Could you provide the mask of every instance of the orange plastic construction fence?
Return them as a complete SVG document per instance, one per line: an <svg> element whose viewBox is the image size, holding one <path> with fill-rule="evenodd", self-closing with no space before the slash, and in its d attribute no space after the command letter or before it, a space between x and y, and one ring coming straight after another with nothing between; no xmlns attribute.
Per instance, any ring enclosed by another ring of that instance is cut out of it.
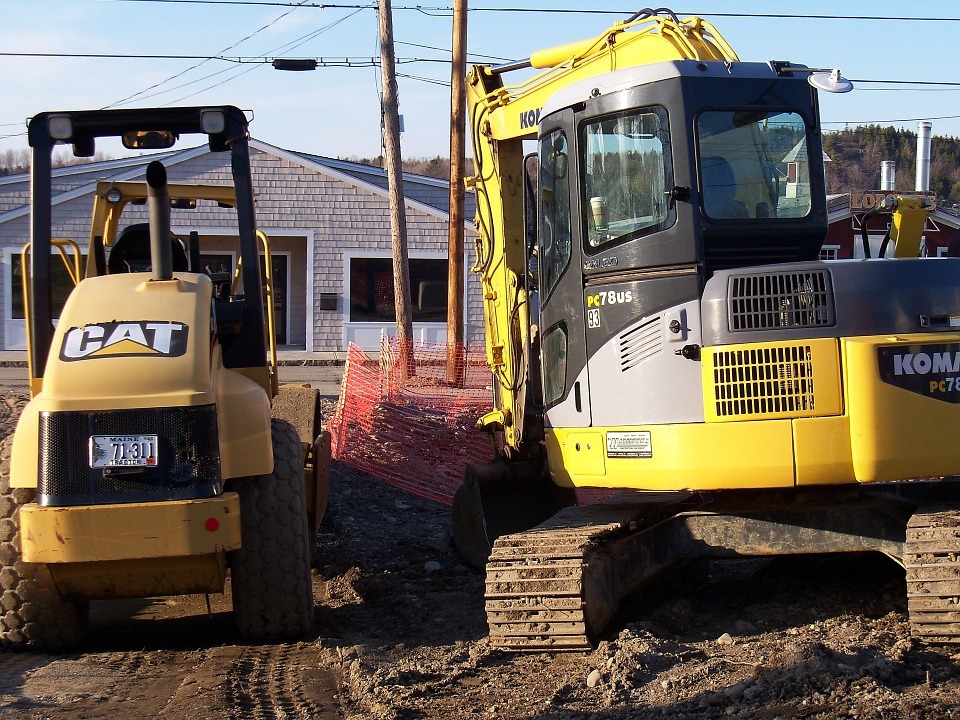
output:
<svg viewBox="0 0 960 720"><path fill-rule="evenodd" d="M383 338L379 359L371 357L353 343L349 346L338 406L329 423L333 458L418 495L449 504L462 481L466 465L488 462L495 456L495 449L490 437L474 427L478 418L492 407L491 375L482 343L468 343L458 347L455 360L460 367L460 379L451 383L447 378L448 347L446 343L414 342L407 353L402 353L395 338Z"/></svg>

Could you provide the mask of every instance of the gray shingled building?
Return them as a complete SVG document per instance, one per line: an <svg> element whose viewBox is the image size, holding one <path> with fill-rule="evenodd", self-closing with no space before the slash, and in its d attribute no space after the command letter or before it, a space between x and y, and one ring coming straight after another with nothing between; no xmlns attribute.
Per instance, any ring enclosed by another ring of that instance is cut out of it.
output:
<svg viewBox="0 0 960 720"><path fill-rule="evenodd" d="M381 332L394 333L390 225L386 174L380 168L295 152L251 140L252 166L259 226L270 238L276 289L279 344L316 352L341 352L353 341L366 349L378 349ZM449 182L405 173L404 186L415 337L426 340L445 340ZM54 236L72 239L86 253L96 183L100 180L141 180L150 160L162 159L171 182L229 184L229 159L204 147L59 168L54 175ZM20 251L29 238L29 175L0 176L0 230L2 307L0 341L5 350L24 349L25 340L20 278ZM226 270L237 260L231 251L232 211L203 203L195 210L173 211L173 231L181 234L198 231L204 262ZM479 282L467 271L465 323L467 340L483 340ZM122 224L145 221L145 208L127 207ZM472 262L472 226L467 228L467 269ZM473 218L473 195L467 194L466 218Z"/></svg>

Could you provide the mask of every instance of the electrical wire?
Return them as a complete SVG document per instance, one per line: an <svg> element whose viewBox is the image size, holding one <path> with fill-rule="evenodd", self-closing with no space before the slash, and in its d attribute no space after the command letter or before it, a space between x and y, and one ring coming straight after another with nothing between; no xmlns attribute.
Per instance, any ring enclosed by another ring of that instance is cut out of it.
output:
<svg viewBox="0 0 960 720"><path fill-rule="evenodd" d="M450 49L431 46L426 45L395 40L394 45L402 45L424 49L434 50L448 54L452 54L452 50ZM470 53L467 54L475 58L481 58L499 61L500 62L515 62L515 59L506 58L490 55Z"/></svg>
<svg viewBox="0 0 960 720"><path fill-rule="evenodd" d="M696 15L702 17L716 17L772 19L811 20L888 21L899 22L960 22L960 17L933 17L877 15L802 14L792 13L701 12L685 12L678 11L676 15ZM224 5L259 6L292 6L319 9L350 9L365 8L369 6L346 3L302 2L304 3L286 2L280 0L112 0L118 2L169 4ZM623 16L630 14L622 9L610 9L592 8L586 9L527 7L515 6L490 8L476 7L469 7L467 12L570 14L602 14ZM414 5L410 6L393 6L392 10L413 11L425 14L432 12L452 12L453 8L448 6L435 6Z"/></svg>
<svg viewBox="0 0 960 720"><path fill-rule="evenodd" d="M868 125L881 125L891 123L929 121L937 120L958 119L960 115L946 115L948 116L926 117L920 117L896 119L876 120L871 120L821 121L821 125L855 125L859 126Z"/></svg>
<svg viewBox="0 0 960 720"><path fill-rule="evenodd" d="M166 79L152 85L140 91L108 105L104 109L112 107L118 107L144 95L150 91L166 84L178 78L210 61L211 57L202 60L198 63L181 71ZM216 53L218 56L248 40L270 27L280 20L294 12L298 8L294 7L288 11L281 14L268 23ZM308 0L301 0L300 5Z"/></svg>
<svg viewBox="0 0 960 720"><path fill-rule="evenodd" d="M396 73L396 77L404 78L447 87L451 87L451 82L425 77L401 73Z"/></svg>
<svg viewBox="0 0 960 720"><path fill-rule="evenodd" d="M361 11L357 10L329 24L269 51L269 53L282 52L288 52L297 48L351 18ZM226 83L217 83L165 104L170 105L177 103L206 91L216 88ZM235 74L224 82L230 82L264 65L270 60L262 55L263 61L259 66L255 66ZM330 67L330 64L322 64L322 57L317 66ZM345 57L346 64L341 66L352 67Z"/></svg>

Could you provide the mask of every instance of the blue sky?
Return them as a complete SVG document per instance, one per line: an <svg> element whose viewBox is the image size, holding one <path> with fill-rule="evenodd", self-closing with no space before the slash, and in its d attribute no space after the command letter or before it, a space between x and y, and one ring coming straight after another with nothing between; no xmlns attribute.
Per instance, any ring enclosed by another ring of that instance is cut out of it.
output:
<svg viewBox="0 0 960 720"><path fill-rule="evenodd" d="M0 56L0 137L0 151L25 147L24 120L39 111L94 108L228 103L253 111L252 135L284 148L342 157L377 155L380 147L378 73L369 63L379 57L375 9L268 6L263 4L225 5L117 0L0 0L3 34L2 53L185 55L189 56L354 58L357 66L296 73L274 71L268 64L247 64L177 59L157 60ZM697 14L712 22L744 60L784 59L810 66L837 67L850 79L960 82L960 5L954 0L908 4L883 0L865 3L807 1L787 4L752 1L685 0L672 8L682 16ZM534 50L593 36L642 6L614 0L469 0L468 49L471 61L525 58ZM960 87L890 86L860 83L852 94L833 96L820 93L826 131L869 121L916 130L916 119L932 119L934 135L960 136ZM449 67L442 62L400 62L398 72L412 76L399 79L400 107L404 116L403 155L413 157L448 155ZM452 21L444 0L393 0L397 58L448 61ZM943 18L938 21L723 17L710 13L801 13L813 14ZM619 14L491 11L495 8L561 9L580 10L585 7ZM363 6L363 0L339 0L334 4ZM120 147L106 150L121 155Z"/></svg>

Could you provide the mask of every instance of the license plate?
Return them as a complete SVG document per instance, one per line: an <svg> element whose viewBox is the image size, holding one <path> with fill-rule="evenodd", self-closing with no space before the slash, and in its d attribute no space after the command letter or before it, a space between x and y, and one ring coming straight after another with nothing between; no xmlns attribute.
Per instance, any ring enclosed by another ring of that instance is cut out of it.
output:
<svg viewBox="0 0 960 720"><path fill-rule="evenodd" d="M158 435L125 435L123 436L91 436L89 448L90 453L90 468L143 467L156 466L158 462Z"/></svg>

